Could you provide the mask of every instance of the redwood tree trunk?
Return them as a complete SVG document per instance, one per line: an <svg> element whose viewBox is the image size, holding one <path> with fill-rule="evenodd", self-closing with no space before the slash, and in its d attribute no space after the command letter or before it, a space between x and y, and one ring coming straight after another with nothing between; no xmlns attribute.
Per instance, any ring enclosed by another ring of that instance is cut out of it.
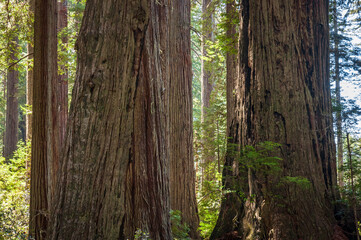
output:
<svg viewBox="0 0 361 240"><path fill-rule="evenodd" d="M17 93L18 95L17 87L19 80L19 72L15 69L18 67L14 64L17 60L16 53L18 46L18 40L13 38L14 42L9 45L11 53L10 60L9 62L10 66L7 73L7 84L6 121L5 130L4 153L4 157L7 159L12 158L13 154L17 147L18 137L18 124L19 120L18 107L18 98Z"/></svg>
<svg viewBox="0 0 361 240"><path fill-rule="evenodd" d="M33 105L33 126L32 143L31 166L30 205L30 227L29 231L30 237L37 239L45 239L47 235L48 218L51 213L50 208L56 187L58 162L58 148L59 144L58 137L57 112L57 47L57 34L56 30L57 18L57 4L56 0L35 0L34 45L34 60Z"/></svg>
<svg viewBox="0 0 361 240"><path fill-rule="evenodd" d="M170 138L170 200L172 210L177 210L181 211L182 220L190 227L190 237L193 239L200 239L197 230L199 222L195 191L195 177L193 153L192 105L192 72L190 30L190 0L172 0L170 16L170 57L169 110L169 114L170 128L169 132Z"/></svg>
<svg viewBox="0 0 361 240"><path fill-rule="evenodd" d="M235 229L242 238L261 239L331 239L334 220L331 201L335 200L336 172L335 147L333 141L330 89L328 77L328 53L329 49L328 14L328 0L314 1L293 0L271 1L256 1L242 0L240 6L239 76L236 82L235 114L229 132L230 141L241 148L247 145L255 146L260 142L271 141L282 145L273 150L275 155L283 159L280 163L281 171L277 174L270 174L259 169L249 168L244 163L235 169L236 162L244 157L229 150L224 170L224 187L233 192L226 195L224 199L230 199L234 201L223 201L217 225L212 235L213 240ZM287 181L286 176L307 178L311 185L307 187Z"/></svg>
<svg viewBox="0 0 361 240"><path fill-rule="evenodd" d="M169 211L169 187L168 142L166 134L167 125L168 61L168 8L165 1L118 0L88 0L78 40L78 65L69 118L62 165L61 182L57 198L56 212L50 227L51 239L133 239L137 230L150 235L151 239L171 239Z"/></svg>
<svg viewBox="0 0 361 240"><path fill-rule="evenodd" d="M227 95L227 132L228 134L232 119L234 118L235 110L235 91L234 93L235 88L235 84L238 74L238 68L237 64L238 60L237 56L238 52L238 40L237 27L234 23L234 19L239 17L237 12L235 0L229 0L226 4L226 12L228 21L227 24L227 38L230 42L227 47L226 62L227 73L226 71Z"/></svg>

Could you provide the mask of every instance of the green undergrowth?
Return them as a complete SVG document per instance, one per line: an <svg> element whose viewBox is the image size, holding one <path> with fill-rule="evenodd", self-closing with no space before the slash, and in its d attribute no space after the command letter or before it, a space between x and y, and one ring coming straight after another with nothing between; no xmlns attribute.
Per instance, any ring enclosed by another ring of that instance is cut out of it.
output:
<svg viewBox="0 0 361 240"><path fill-rule="evenodd" d="M2 156L0 159L0 240L10 240L27 239L27 233L29 218L29 207L30 193L29 184L30 178L29 173L30 148L30 144L25 145L23 142L18 145L18 150L14 153L14 157L7 161Z"/></svg>

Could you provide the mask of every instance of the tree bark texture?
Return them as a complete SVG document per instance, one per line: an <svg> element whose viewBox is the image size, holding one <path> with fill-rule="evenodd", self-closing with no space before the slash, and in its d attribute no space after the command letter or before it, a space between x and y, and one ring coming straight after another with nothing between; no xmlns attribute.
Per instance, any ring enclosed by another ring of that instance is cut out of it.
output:
<svg viewBox="0 0 361 240"><path fill-rule="evenodd" d="M190 227L190 237L193 239L199 239L199 234L197 230L199 222L195 190L195 175L193 153L192 103L192 71L191 52L190 29L190 10L191 4L189 0L173 0L170 13L170 68L169 97L169 115L170 127L169 131L170 141L170 197L171 209L181 211L182 221Z"/></svg>
<svg viewBox="0 0 361 240"><path fill-rule="evenodd" d="M27 105L32 107L33 103L33 64L29 64L27 68L26 92L26 103ZM27 141L31 140L32 136L32 113L28 113L26 116L26 139ZM33 44L35 43L31 40L28 44L27 48L28 58L29 61L32 61L34 57L34 49ZM29 10L31 14L34 14L34 0L30 0L29 3Z"/></svg>
<svg viewBox="0 0 361 240"><path fill-rule="evenodd" d="M234 23L234 19L239 17L237 12L235 0L230 0L232 1L227 1L226 6L226 12L228 21L227 24L227 38L231 43L227 46L226 63L227 73L226 71L227 94L227 132L228 134L232 119L234 118L235 110L235 99L234 101L235 96L234 92L235 88L235 84L238 74L238 65L237 67L238 59L237 57L238 53L238 38L237 31L238 27Z"/></svg>
<svg viewBox="0 0 361 240"><path fill-rule="evenodd" d="M9 45L11 53L10 54L10 59L9 63L10 67L8 68L7 77L6 112L5 138L4 145L4 156L7 160L12 157L14 152L17 148L18 136L18 125L19 121L18 102L18 91L19 73L16 69L17 65L13 63L17 61L16 53L18 46L18 40L16 37Z"/></svg>
<svg viewBox="0 0 361 240"><path fill-rule="evenodd" d="M62 73L58 77L58 108L59 114L58 112L59 132L59 138L60 150L64 145L65 138L66 132L66 127L68 115L68 72L67 67L65 65L61 66ZM57 28L59 34L63 29L67 27L68 23L67 16L67 0L63 0L58 3L58 19ZM67 38L65 37L60 38L62 44L67 45ZM65 51L67 49L61 49Z"/></svg>
<svg viewBox="0 0 361 240"><path fill-rule="evenodd" d="M235 93L235 114L229 132L230 142L237 145L238 151L247 145L256 146L259 142L270 141L282 144L276 148L274 154L282 159L280 163L281 170L279 174L268 174L259 169L249 168L241 161L238 168L239 155L229 150L224 169L223 178L225 188L232 192L225 195L218 221L211 238L216 239L228 232L237 230L242 239L331 239L334 222L332 201L335 200L336 172L335 148L333 140L330 89L328 76L329 61L328 0L314 1L289 0L275 1L258 1L241 0L240 7L239 77L236 82ZM307 178L311 186L302 188L298 183L284 181L286 176Z"/></svg>
<svg viewBox="0 0 361 240"><path fill-rule="evenodd" d="M32 143L31 166L30 205L30 228L29 232L30 236L36 239L45 239L47 236L48 219L55 189L57 184L58 158L58 149L59 143L58 139L57 110L57 34L56 28L57 20L57 2L54 0L35 0L34 45L34 66L33 70L34 74L33 91L33 124Z"/></svg>
<svg viewBox="0 0 361 240"><path fill-rule="evenodd" d="M58 201L55 214L50 227L51 239L133 239L136 231L150 234L150 239L172 239L170 229L168 141L166 134L168 124L167 111L169 71L168 34L168 7L165 1L128 0L124 1L108 0L88 0L77 44L78 52L78 65L68 124L61 175L61 183L57 197Z"/></svg>

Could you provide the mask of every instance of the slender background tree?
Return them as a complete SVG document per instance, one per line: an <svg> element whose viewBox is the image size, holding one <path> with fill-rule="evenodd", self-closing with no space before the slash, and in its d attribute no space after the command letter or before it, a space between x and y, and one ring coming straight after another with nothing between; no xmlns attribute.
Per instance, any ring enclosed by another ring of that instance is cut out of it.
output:
<svg viewBox="0 0 361 240"><path fill-rule="evenodd" d="M48 236L47 231L49 214L52 214L51 210L52 202L57 184L57 177L59 149L59 132L57 114L57 58L57 2L54 0L35 0L34 45L34 66L33 70L34 74L33 85L33 114L31 168L30 207L30 222L29 233L30 237L37 239L46 239Z"/></svg>

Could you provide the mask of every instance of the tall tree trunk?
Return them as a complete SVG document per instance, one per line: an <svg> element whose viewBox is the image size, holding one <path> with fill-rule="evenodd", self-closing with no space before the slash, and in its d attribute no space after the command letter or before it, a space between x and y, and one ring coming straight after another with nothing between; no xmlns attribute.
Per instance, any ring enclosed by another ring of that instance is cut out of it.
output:
<svg viewBox="0 0 361 240"><path fill-rule="evenodd" d="M236 8L235 1L228 1L226 5L226 12L228 21L227 24L227 38L231 40L229 46L227 46L226 64L227 72L226 76L227 88L227 136L233 136L235 131L234 126L234 121L238 121L236 114L236 89L235 89L238 78L238 42L237 29L239 26L234 25L234 19L239 18L239 14ZM242 206L242 202L237 192L231 191L222 198L221 207L218 220L214 229L211 235L211 239L218 238L226 233L234 232L235 228L234 224L229 224L234 222L235 216L239 215L243 209ZM233 189L237 185L239 170L238 172L239 162L234 159L233 151L237 149L233 149L238 142L231 137L227 139L227 146L228 150L226 154L223 172L222 184L225 189Z"/></svg>
<svg viewBox="0 0 361 240"><path fill-rule="evenodd" d="M147 1L87 0L86 7L77 45L78 51L78 65L69 118L62 165L61 182L57 198L56 213L50 225L51 239L133 239L136 231L150 234L151 239L171 239L169 211L169 177L167 127L167 109L169 72L168 41L168 8L165 1Z"/></svg>
<svg viewBox="0 0 361 240"><path fill-rule="evenodd" d="M265 1L258 1L241 0L240 7L239 76L236 83L235 115L231 122L229 134L232 143L236 144L239 151L248 144L254 146L265 141L277 142L282 146L274 148L274 155L282 159L279 174L271 174L267 167L253 168L241 161L246 157L229 149L224 171L224 187L232 192L226 195L222 204L219 219L210 239L215 239L235 229L242 238L259 239L331 239L333 226L335 222L331 201L335 200L336 171L335 148L333 141L330 89L328 78L328 49L329 45L328 18L328 1L303 1L299 0ZM307 179L310 183L308 187L296 182L289 181L290 177L301 179ZM238 169L233 169L238 159L241 159Z"/></svg>
<svg viewBox="0 0 361 240"><path fill-rule="evenodd" d="M334 42L335 72L336 97L336 104L337 108L336 113L336 125L337 147L337 151L338 173L338 183L340 187L344 187L343 176L343 171L339 169L343 167L343 148L342 125L342 111L341 98L340 75L339 53L338 24L337 7L338 5L336 0L332 3L334 4L333 18L334 36Z"/></svg>
<svg viewBox="0 0 361 240"><path fill-rule="evenodd" d="M170 138L170 200L172 209L181 211L182 219L190 228L190 237L193 239L200 239L197 230L199 222L195 191L195 176L193 154L192 102L192 70L191 53L190 30L190 0L172 0L170 16L170 57L169 110L169 114L170 128L169 132Z"/></svg>
<svg viewBox="0 0 361 240"><path fill-rule="evenodd" d="M27 106L31 106L32 109L33 103L33 68L32 66L28 66L27 73L26 92L26 102ZM31 140L32 136L32 113L27 113L26 118L26 141ZM28 50L29 60L32 60L33 58L33 52L34 52L33 48L32 43L28 43Z"/></svg>
<svg viewBox="0 0 361 240"><path fill-rule="evenodd" d="M202 35L201 46L202 56L206 57L201 59L201 120L204 125L202 126L206 126L207 114L207 110L210 106L210 100L213 87L211 76L211 62L208 58L207 60L210 43L213 41L213 17L212 0L202 0ZM203 144L203 153L201 167L202 171L201 178L201 183L202 189L205 181L211 180L213 174L207 173L207 167L211 162L215 160L214 155L214 150L209 147L210 143L214 137L210 129L203 128L203 134L204 136L202 140Z"/></svg>
<svg viewBox="0 0 361 240"><path fill-rule="evenodd" d="M26 103L27 105L32 107L33 103L33 64L29 64L27 70L26 92ZM26 141L31 140L32 136L32 113L27 113L26 118ZM32 61L34 57L33 54L34 54L33 41L29 41L27 46L28 58L29 61ZM29 10L31 14L34 14L34 0L29 0Z"/></svg>
<svg viewBox="0 0 361 240"><path fill-rule="evenodd" d="M60 66L62 73L58 77L58 107L59 115L58 113L59 121L59 138L60 136L59 145L61 150L64 145L65 138L66 132L66 127L68 116L68 70L65 64ZM62 31L63 29L67 27L68 23L67 18L67 0L61 0L58 4L58 33ZM67 37L61 37L61 43L65 45L67 44ZM66 51L66 48L62 48L63 51Z"/></svg>
<svg viewBox="0 0 361 240"><path fill-rule="evenodd" d="M5 135L4 148L4 157L7 159L12 158L13 154L17 147L18 137L18 124L19 120L18 107L18 92L19 72L16 70L17 66L15 63L17 61L16 52L18 48L18 40L16 37L9 45L11 53L10 54L10 59L9 63L10 67L8 68L7 77L7 92L6 115Z"/></svg>
<svg viewBox="0 0 361 240"><path fill-rule="evenodd" d="M227 134L229 133L229 129L231 125L231 122L234 117L235 111L235 95L234 93L236 80L238 75L237 68L237 64L238 60L237 56L238 52L238 42L237 27L234 23L234 19L239 17L237 12L235 0L231 0L226 2L226 13L228 22L227 23L227 33L226 31L227 38L230 42L227 47L226 62L227 74L226 72L227 94Z"/></svg>
<svg viewBox="0 0 361 240"><path fill-rule="evenodd" d="M354 222L356 231L357 240L360 240L360 236L358 228L359 228L358 224L357 209L357 203L354 180L354 173L352 157L351 145L350 140L349 133L346 134L347 144L347 148L349 164L350 172L350 182L352 195L351 196L351 203L353 211L354 218Z"/></svg>
<svg viewBox="0 0 361 240"><path fill-rule="evenodd" d="M56 0L35 0L34 33L34 60L33 103L33 123L31 165L30 207L30 223L29 234L36 239L45 239L47 236L48 217L51 212L51 207L57 182L58 158L59 135L57 121L57 45L57 33L56 29L57 21L57 4Z"/></svg>

